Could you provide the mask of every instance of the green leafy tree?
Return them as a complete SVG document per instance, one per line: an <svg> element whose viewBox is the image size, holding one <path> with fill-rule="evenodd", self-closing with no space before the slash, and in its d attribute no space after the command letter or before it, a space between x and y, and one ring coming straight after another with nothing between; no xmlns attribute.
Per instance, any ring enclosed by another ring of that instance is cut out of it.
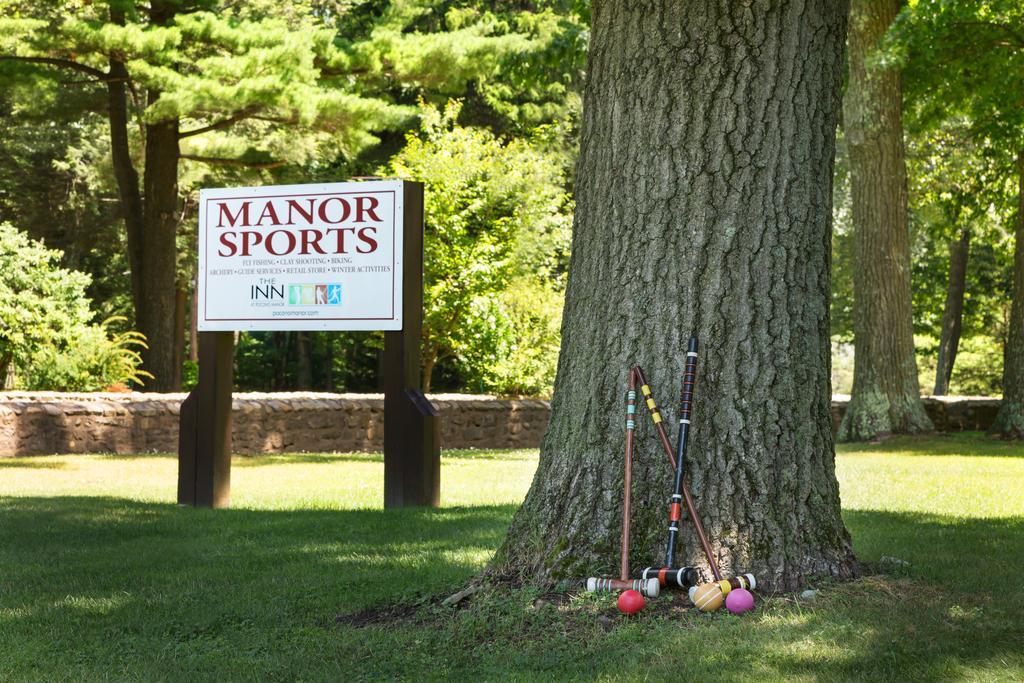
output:
<svg viewBox="0 0 1024 683"><path fill-rule="evenodd" d="M15 359L25 358L37 347L54 344L71 336L73 331L91 317L84 291L90 280L86 274L59 268L60 252L48 249L40 242L29 239L27 235L6 223L0 223L0 372L5 371Z"/></svg>
<svg viewBox="0 0 1024 683"><path fill-rule="evenodd" d="M1015 239L1012 296L1003 367L1003 401L992 431L1008 437L1024 438L1024 105L1024 6L1016 0L965 0L957 2L918 0L904 8L890 35L890 58L903 64L910 98L919 110L921 117L941 121L950 109L963 113L969 119L969 132L976 141L992 149L1004 177L1014 179L1019 194L1013 211Z"/></svg>
<svg viewBox="0 0 1024 683"><path fill-rule="evenodd" d="M523 277L515 280L499 297L499 304L503 307L505 319L509 326L509 332L497 354L497 360L488 370L488 384L498 393L510 395L549 396L553 387L561 339L560 331L565 292L549 286L535 278Z"/></svg>
<svg viewBox="0 0 1024 683"><path fill-rule="evenodd" d="M914 280L915 331L935 340L933 374L927 381L934 386L933 395L949 393L962 336L966 334L986 337L990 341L1000 336L1004 327L1005 299L1008 292L1002 285L1003 270L995 267L994 250L1003 253L1004 231L1000 215L1009 194L1005 176L998 167L997 156L970 135L965 118L953 115L937 125L916 126L912 116L907 127L909 191L912 240L912 276ZM985 369L973 368L968 371L974 377ZM972 352L971 359L984 357ZM985 343L980 338L974 346Z"/></svg>
<svg viewBox="0 0 1024 683"><path fill-rule="evenodd" d="M149 4L122 0L92 3L4 1L0 3L0 58L6 62L0 80L26 88L90 88L105 95L99 107L108 119L113 169L125 225L136 323L152 342L143 355L146 367L158 376L154 388L167 389L176 383L179 350L181 272L176 267L176 228L187 217L178 194L181 169L194 178L269 179L265 172L288 165L307 168L326 159L351 160L379 140L378 133L407 125L412 110L400 105L428 92L438 97L473 90L492 116L523 126L562 113L572 81L581 78L586 29L546 8L510 19L511 12L486 10L475 3L399 2L229 2L213 0L155 0ZM214 168L213 175L188 170L190 163ZM561 53L574 56L567 69L562 66Z"/></svg>
<svg viewBox="0 0 1024 683"><path fill-rule="evenodd" d="M452 102L442 111L424 108L422 136L410 135L405 147L382 172L425 182L425 311L423 339L423 385L428 389L437 362L453 359L472 386L474 378L492 388L504 383L497 369L513 347L519 349L537 329L520 327L505 297L517 277L556 288L561 286L568 249L569 216L571 209L564 191L564 172L558 159L522 139L504 143L485 130L456 125L460 106ZM553 353L548 362L552 367L556 359ZM540 324L550 327L550 319Z"/></svg>
<svg viewBox="0 0 1024 683"><path fill-rule="evenodd" d="M93 317L85 291L89 283L89 275L59 267L61 252L49 249L6 223L0 223L0 374L6 375L11 365L15 367L19 385L25 388L64 390L95 390L118 382L141 381L146 374L138 370L140 359L136 349L144 347L142 336L135 332L112 332L109 327L110 320L98 325L90 323Z"/></svg>

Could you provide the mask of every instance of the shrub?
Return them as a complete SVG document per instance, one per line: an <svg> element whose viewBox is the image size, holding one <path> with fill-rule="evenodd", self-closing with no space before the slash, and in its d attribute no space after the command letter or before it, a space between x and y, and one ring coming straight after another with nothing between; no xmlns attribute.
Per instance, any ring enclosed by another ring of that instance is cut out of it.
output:
<svg viewBox="0 0 1024 683"><path fill-rule="evenodd" d="M97 391L128 383L143 384L143 378L152 378L150 374L140 370L141 358L137 349L145 347L144 335L136 331L114 332L109 328L111 324L125 319L114 317L97 324L80 325L76 330L76 338L57 345L49 344L38 347L19 370L19 384L34 390L69 391Z"/></svg>
<svg viewBox="0 0 1024 683"><path fill-rule="evenodd" d="M59 267L62 252L49 249L6 223L0 223L0 374L12 364L16 371L16 387L35 390L99 390L116 383L141 382L145 373L138 370L141 361L137 349L145 346L142 334L132 331L114 332L112 326L125 318L111 318L99 324L91 323L93 317L85 291L90 282L89 275Z"/></svg>
<svg viewBox="0 0 1024 683"><path fill-rule="evenodd" d="M529 279L520 279L504 292L501 299L510 328L498 360L491 368L486 382L498 394L544 396L551 395L560 347L560 332L564 294Z"/></svg>
<svg viewBox="0 0 1024 683"><path fill-rule="evenodd" d="M444 362L457 370L463 385L501 392L526 393L551 391L544 378L552 378L558 349L548 354L550 311L535 316L528 313L529 304L516 298L558 297L569 248L571 203L564 190L565 178L561 161L530 140L502 141L486 130L461 126L457 122L460 104L451 102L443 111L424 106L422 133L408 137L406 146L382 170L383 174L424 181L426 194L423 352L425 389L436 365ZM544 339L544 353L526 347L540 339ZM516 369L516 361L527 363Z"/></svg>

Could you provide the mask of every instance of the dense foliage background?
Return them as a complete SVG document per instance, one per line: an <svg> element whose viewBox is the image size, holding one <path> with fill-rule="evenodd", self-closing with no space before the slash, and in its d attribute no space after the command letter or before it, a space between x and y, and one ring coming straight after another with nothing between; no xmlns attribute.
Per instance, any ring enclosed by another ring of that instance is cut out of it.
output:
<svg viewBox="0 0 1024 683"><path fill-rule="evenodd" d="M0 362L8 387L94 389L121 384L147 386L139 367L140 344L116 159L112 157L108 82L98 75L115 56L129 74L127 142L134 164L147 169L146 129L172 120L183 131L176 171L174 309L181 314L174 336L183 387L195 382L195 334L190 321L198 188L206 186L325 181L365 176L412 177L427 185L426 302L423 376L429 389L545 396L552 386L558 350L562 295L568 267L576 138L588 38L589 2L577 1L302 0L288 3L211 0L155 3L0 0L0 255ZM1023 20L1015 2L990 3L909 2L877 57L902 68L909 193L915 340L922 392L933 389L954 243L970 241L960 338L948 393L999 394L1009 321L1017 189L1014 162L1021 143ZM273 332L239 334L236 379L239 389L370 391L377 389L383 335L370 333ZM836 392L850 391L853 369L852 233L848 169L841 133L836 163L833 259L833 381Z"/></svg>

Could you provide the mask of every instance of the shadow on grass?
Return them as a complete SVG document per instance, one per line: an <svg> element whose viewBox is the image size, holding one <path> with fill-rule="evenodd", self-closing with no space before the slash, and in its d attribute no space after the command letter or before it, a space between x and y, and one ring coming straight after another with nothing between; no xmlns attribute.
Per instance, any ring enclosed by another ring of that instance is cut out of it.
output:
<svg viewBox="0 0 1024 683"><path fill-rule="evenodd" d="M322 594L324 585L333 601L321 605L325 616L381 601L409 598L452 587L471 576L501 540L514 509L512 505L434 509L372 510L267 510L233 509L215 511L107 497L0 497L0 575L10 584L52 585L54 594L66 594L72 585L85 593L116 591L144 584L168 601L181 597L181 587L197 581L233 585L239 590L253 590L247 583L263 585L291 575L294 584L280 587L291 596L302 586L312 594ZM25 591L22 606L31 606L37 597ZM192 585L185 593L202 594L205 588ZM212 608L218 601L217 594L207 595Z"/></svg>
<svg viewBox="0 0 1024 683"><path fill-rule="evenodd" d="M539 449L488 450L466 449L460 449L456 450L442 450L441 454L442 460L446 459L459 460L478 460L495 461L522 460L537 459L539 451Z"/></svg>
<svg viewBox="0 0 1024 683"><path fill-rule="evenodd" d="M232 461L233 466L244 467L256 467L285 464L325 464L349 462L370 463L383 463L383 453L295 453L273 454L235 454ZM449 460L507 461L519 461L537 457L537 450L443 450L441 454L442 462Z"/></svg>
<svg viewBox="0 0 1024 683"><path fill-rule="evenodd" d="M1019 665L1024 597L1015 573L1024 561L1024 520L964 518L858 510L843 512L859 555L875 566L884 554L908 561L891 579L827 585L815 602L770 601L751 617L705 616L681 609L678 618L621 618L609 599L590 612L534 608L528 591L501 590L498 598L476 600L434 618L359 629L333 625L333 616L385 604L413 602L455 589L478 570L501 541L515 505L383 511L377 510L199 510L113 497L24 498L0 497L0 650L9 656L0 666L0 677L98 677L127 669L140 678L255 678L354 679L502 678L513 672L523 678L614 678L619 676L665 680L688 676L752 680L805 677L827 680L928 680L962 678L992 665Z"/></svg>
<svg viewBox="0 0 1024 683"><path fill-rule="evenodd" d="M93 678L129 667L143 679L192 678L197 671L232 672L235 677L251 678L254 657L272 669L281 659L314 657L302 648L319 648L335 615L385 603L414 601L458 588L482 567L502 538L514 509L514 505L435 509L373 510L204 510L111 497L0 497L0 653L0 679L23 676Z"/></svg>
<svg viewBox="0 0 1024 683"><path fill-rule="evenodd" d="M31 458L7 459L0 458L0 469L64 469L68 465L64 462L57 462Z"/></svg>
<svg viewBox="0 0 1024 683"><path fill-rule="evenodd" d="M1024 666L1020 648L1024 638L1024 590L1015 578L1024 559L1024 518L972 518L863 510L845 510L843 514L858 556L869 571L885 573L886 579L870 578L825 588L823 603L797 607L783 638L765 650L775 670L786 677L812 674L830 680L933 680L962 677L968 672L995 665ZM794 647L794 643L817 641L822 648L836 650L836 655L823 663L811 649ZM881 558L897 558L910 564L895 563Z"/></svg>
<svg viewBox="0 0 1024 683"><path fill-rule="evenodd" d="M973 592L977 587L1022 601L1024 594L1021 582L1011 578L1017 575L1024 562L1024 517L978 518L908 512L900 513L870 510L843 510L843 518L852 536L856 553L861 561L884 569L888 572L904 573L943 584L955 591ZM909 567L889 561L881 562L882 557L895 558L909 563Z"/></svg>
<svg viewBox="0 0 1024 683"><path fill-rule="evenodd" d="M329 464L350 462L369 463L383 463L383 457L382 453L286 453L276 454L234 454L232 460L232 466L243 467L258 467L287 464Z"/></svg>
<svg viewBox="0 0 1024 683"><path fill-rule="evenodd" d="M888 577L873 576L843 584L820 582L821 594L812 602L787 597L766 601L755 614L737 618L723 612L700 616L679 597L679 609L646 611L631 619L616 614L612 600L588 599L567 608L535 609L530 596L512 591L484 597L460 611L442 614L404 637L395 634L404 628L402 621L360 630L345 628L343 638L360 637L354 658L372 663L366 678L425 677L430 670L411 664L433 653L455 677L490 677L501 671L513 671L526 680L547 678L677 680L696 677L711 680L767 680L888 681L990 678L1016 680L1024 669L1021 648L1024 597L1014 576L1024 557L1024 519L970 519L870 511L849 511L845 515L860 553L874 564L886 553L911 562Z"/></svg>

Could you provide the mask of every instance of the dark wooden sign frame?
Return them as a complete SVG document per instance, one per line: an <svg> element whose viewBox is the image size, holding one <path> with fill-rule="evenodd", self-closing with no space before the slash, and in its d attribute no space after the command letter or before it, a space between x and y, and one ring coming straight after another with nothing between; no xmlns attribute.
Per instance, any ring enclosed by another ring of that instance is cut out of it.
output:
<svg viewBox="0 0 1024 683"><path fill-rule="evenodd" d="M423 183L404 181L403 226L402 330L385 332L383 382L385 394L384 465L384 507L439 506L440 464L440 425L437 411L421 390L420 353L423 312L423 228L424 190ZM179 450L178 504L226 509L230 503L231 438L234 332L199 332L199 382L181 405L179 424Z"/></svg>

